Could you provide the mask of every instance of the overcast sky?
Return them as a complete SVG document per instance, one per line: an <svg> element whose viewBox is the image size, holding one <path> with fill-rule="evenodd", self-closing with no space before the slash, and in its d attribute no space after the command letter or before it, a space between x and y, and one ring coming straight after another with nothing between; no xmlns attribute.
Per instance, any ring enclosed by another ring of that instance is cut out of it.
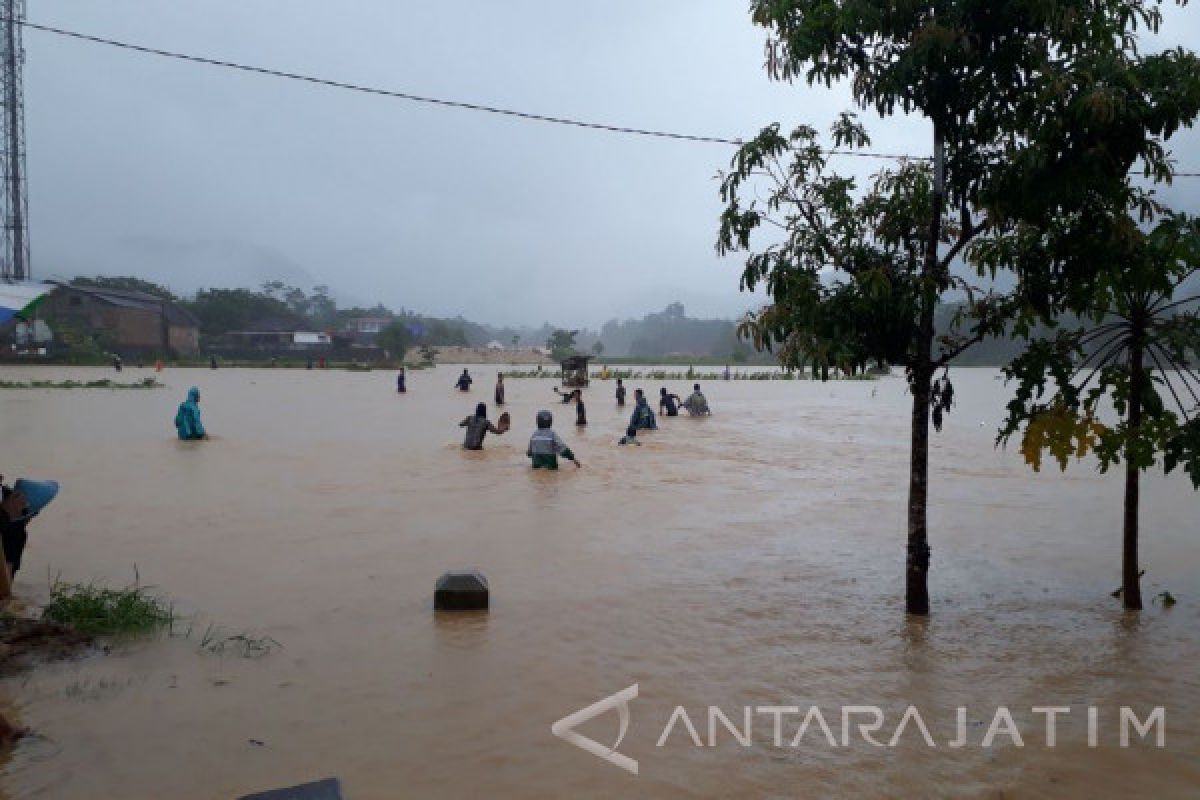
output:
<svg viewBox="0 0 1200 800"><path fill-rule="evenodd" d="M274 278L305 287L328 283L342 302L375 303L493 323L587 325L644 314L679 299L693 316L733 316L756 302L737 292L738 261L715 257L713 245L719 207L713 175L729 162L729 146L628 137L358 94L149 56L27 30L25 79L33 268L38 279L89 274L135 274L188 292L206 286L255 286ZM29 21L150 46L407 92L620 125L743 138L772 121L825 127L849 102L847 92L770 83L762 70L764 33L750 24L745 0L610 0L604 3L474 0L447 3L401 0L209 0L203 3L166 3L161 0L62 0L29 3ZM930 133L922 120L867 118L877 149L925 154ZM1200 40L1200 12L1169 7L1166 40L1173 44ZM1200 172L1200 136L1190 131L1171 144L1182 168ZM1200 213L1200 179L1183 180L1169 197L1182 209ZM856 160L846 166L867 174L876 164Z"/></svg>

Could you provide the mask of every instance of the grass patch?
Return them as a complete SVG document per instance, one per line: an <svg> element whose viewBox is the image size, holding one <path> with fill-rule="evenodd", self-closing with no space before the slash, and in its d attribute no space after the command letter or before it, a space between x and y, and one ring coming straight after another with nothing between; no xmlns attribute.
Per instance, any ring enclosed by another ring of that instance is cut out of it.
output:
<svg viewBox="0 0 1200 800"><path fill-rule="evenodd" d="M12 381L0 381L0 389L154 389L164 387L153 377L147 377L140 381L129 383L125 383L104 379L83 382L71 380L61 381L47 381L43 380L26 382Z"/></svg>
<svg viewBox="0 0 1200 800"><path fill-rule="evenodd" d="M149 588L135 584L121 589L113 589L91 584L72 584L55 581L51 588L50 602L43 608L43 619L53 622L83 633L94 635L144 634L170 627L175 620L174 608L162 598L152 593Z"/></svg>

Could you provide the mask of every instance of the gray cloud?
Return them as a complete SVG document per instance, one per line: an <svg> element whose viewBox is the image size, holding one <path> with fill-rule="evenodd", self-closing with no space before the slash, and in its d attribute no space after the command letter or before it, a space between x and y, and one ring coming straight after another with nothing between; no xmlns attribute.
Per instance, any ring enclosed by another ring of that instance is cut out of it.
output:
<svg viewBox="0 0 1200 800"><path fill-rule="evenodd" d="M132 272L187 290L221 284L255 285L267 278L331 285L345 297L498 323L541 322L596 325L609 317L639 316L678 297L699 314L735 314L756 301L737 292L738 263L716 258L712 247L719 208L713 176L731 154L725 146L638 139L400 102L150 57L28 31L26 82L34 269L40 276ZM719 0L616 0L601 4L510 2L419 3L375 0L338 4L308 0L213 0L199 5L146 0L64 0L31 8L30 20L140 43L400 90L612 123L734 137L750 135L769 121L825 127L849 103L846 91L771 84L762 71L763 33L750 24L744 4ZM879 149L923 153L929 132L919 119L868 120ZM1170 7L1168 43L1194 41L1200 30L1194 11ZM1191 131L1173 145L1181 163L1200 172L1200 142ZM1196 211L1200 179L1171 189L1169 200ZM846 164L865 176L875 163Z"/></svg>

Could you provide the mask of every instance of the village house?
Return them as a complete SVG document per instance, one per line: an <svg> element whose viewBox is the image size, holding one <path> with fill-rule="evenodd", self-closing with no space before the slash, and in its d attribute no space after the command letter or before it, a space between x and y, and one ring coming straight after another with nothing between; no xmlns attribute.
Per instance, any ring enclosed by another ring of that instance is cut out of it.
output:
<svg viewBox="0 0 1200 800"><path fill-rule="evenodd" d="M124 355L141 355L166 351L175 354L192 355L199 349L199 322L189 311L178 304L143 292L58 284L41 305L38 314L47 320L56 332L75 331L81 334L95 337L104 347Z"/></svg>
<svg viewBox="0 0 1200 800"><path fill-rule="evenodd" d="M346 322L344 331L356 344L365 345L374 344L379 334L393 322L393 317L381 315L372 315L352 318Z"/></svg>

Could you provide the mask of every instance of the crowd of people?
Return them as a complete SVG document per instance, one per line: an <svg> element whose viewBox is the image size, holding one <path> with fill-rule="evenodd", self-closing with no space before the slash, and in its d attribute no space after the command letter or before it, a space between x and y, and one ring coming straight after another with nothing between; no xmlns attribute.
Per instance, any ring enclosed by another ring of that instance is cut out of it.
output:
<svg viewBox="0 0 1200 800"><path fill-rule="evenodd" d="M560 456L580 467L580 461L553 428L553 414L547 410L541 410L535 415L536 428L531 437L526 454L534 469L557 469ZM478 403L474 413L458 424L467 429L462 447L471 450L480 450L487 433L502 434L509 430L508 413L502 414L499 424L495 425L488 420L486 403ZM695 383L691 394L684 400L664 387L660 390L659 415L676 417L682 409L692 416L708 416L711 411L699 383ZM641 445L637 439L638 431L658 430L657 419L641 388L634 390L635 405L624 435L618 441L619 445ZM566 391L556 386L552 388L562 405L575 404L576 427L588 425L582 388L574 388ZM454 385L459 391L469 392L473 379L465 367ZM617 378L615 396L617 408L624 408L627 391L622 378ZM499 407L505 404L505 389L502 374L498 374L495 391L495 404Z"/></svg>
<svg viewBox="0 0 1200 800"><path fill-rule="evenodd" d="M0 501L0 538L3 566L0 570L0 599L9 596L12 578L19 567L26 540L26 525L57 492L57 483L24 481L25 486L4 487ZM581 461L553 428L553 414L547 410L539 410L535 418L536 427L530 438L526 453L533 469L558 469L560 457L581 468ZM495 423L488 419L486 403L479 402L473 413L458 424L466 430L462 447L469 450L482 450L486 434L503 435L510 429L509 413L503 413ZM174 421L178 439L186 441L204 440L210 438L201 419L199 387L194 386L189 389L185 400L179 404ZM659 415L678 416L681 409L693 416L705 416L711 413L707 400L696 382L691 393L684 401L664 387L660 390ZM619 445L641 444L637 439L639 432L658 429L657 419L642 389L634 390L635 406ZM574 404L577 428L588 424L582 388L565 391L556 386L553 390L564 405ZM506 403L503 375L498 373L493 400L498 408ZM474 381L465 367L455 382L455 389L468 393ZM622 378L616 380L615 400L617 408L625 407L626 389ZM407 392L405 370L401 367L396 377L397 393Z"/></svg>

